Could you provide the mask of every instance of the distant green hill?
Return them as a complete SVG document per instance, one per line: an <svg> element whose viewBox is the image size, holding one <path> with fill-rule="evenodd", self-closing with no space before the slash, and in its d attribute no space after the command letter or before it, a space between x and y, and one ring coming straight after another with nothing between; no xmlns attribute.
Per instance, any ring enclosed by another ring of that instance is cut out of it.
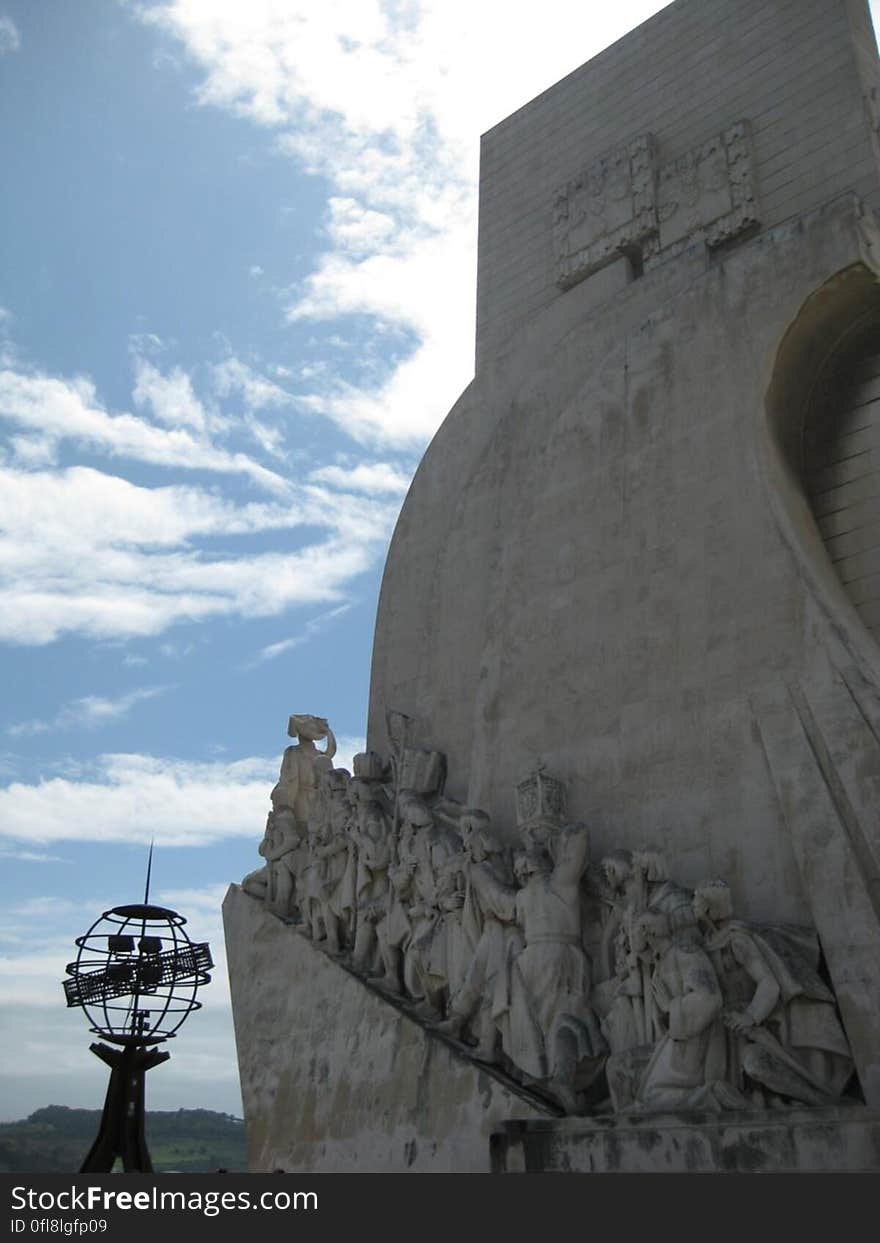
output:
<svg viewBox="0 0 880 1243"><path fill-rule="evenodd" d="M201 1109L180 1111L147 1111L145 1129L147 1141L155 1171L212 1172L222 1169L232 1172L247 1171L243 1121L231 1115ZM78 1170L98 1131L102 1111L52 1105L36 1111L24 1120L0 1124L0 1173L66 1173Z"/></svg>

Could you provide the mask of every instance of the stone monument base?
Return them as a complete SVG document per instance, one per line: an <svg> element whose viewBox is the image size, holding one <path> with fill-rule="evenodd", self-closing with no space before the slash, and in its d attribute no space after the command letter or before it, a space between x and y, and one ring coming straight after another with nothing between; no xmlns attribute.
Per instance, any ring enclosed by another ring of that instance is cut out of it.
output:
<svg viewBox="0 0 880 1243"><path fill-rule="evenodd" d="M499 1173L760 1173L795 1172L880 1172L880 1111L857 1106L712 1114L700 1112L508 1121L491 1138L492 1170Z"/></svg>

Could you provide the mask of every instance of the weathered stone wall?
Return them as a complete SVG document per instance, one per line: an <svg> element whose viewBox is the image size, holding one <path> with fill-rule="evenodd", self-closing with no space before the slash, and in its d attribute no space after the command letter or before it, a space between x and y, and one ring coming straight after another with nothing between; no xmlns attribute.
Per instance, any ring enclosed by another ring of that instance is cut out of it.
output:
<svg viewBox="0 0 880 1243"><path fill-rule="evenodd" d="M453 1054L448 1045L371 991L237 886L230 886L223 909L250 1172L490 1172L490 1135L506 1118L539 1118L543 1114L469 1061Z"/></svg>
<svg viewBox="0 0 880 1243"><path fill-rule="evenodd" d="M492 1137L494 1173L687 1173L880 1172L880 1113L876 1110L828 1108L824 1109L715 1114L673 1114L623 1118L569 1119L553 1122L510 1122Z"/></svg>
<svg viewBox="0 0 880 1243"><path fill-rule="evenodd" d="M479 372L516 329L559 298L553 271L552 224L553 191L598 155L647 131L654 135L661 163L673 160L744 116L752 123L764 226L771 227L852 189L873 205L880 204L872 127L866 118L877 83L873 34L865 0L678 0L493 128L482 139L477 355Z"/></svg>

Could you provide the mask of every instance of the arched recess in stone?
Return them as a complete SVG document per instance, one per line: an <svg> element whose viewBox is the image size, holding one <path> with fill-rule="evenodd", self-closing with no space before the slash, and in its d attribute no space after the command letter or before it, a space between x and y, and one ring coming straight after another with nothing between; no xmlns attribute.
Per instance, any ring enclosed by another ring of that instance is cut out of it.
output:
<svg viewBox="0 0 880 1243"><path fill-rule="evenodd" d="M875 684L880 684L880 285L872 270L858 262L824 283L801 305L777 351L766 401L767 418L761 433L761 459L770 497L779 525L822 609L863 670Z"/></svg>
<svg viewBox="0 0 880 1243"><path fill-rule="evenodd" d="M805 415L803 443L803 476L805 489L828 555L848 596L876 642L880 637L880 310L874 309L860 318L847 333L823 369Z"/></svg>

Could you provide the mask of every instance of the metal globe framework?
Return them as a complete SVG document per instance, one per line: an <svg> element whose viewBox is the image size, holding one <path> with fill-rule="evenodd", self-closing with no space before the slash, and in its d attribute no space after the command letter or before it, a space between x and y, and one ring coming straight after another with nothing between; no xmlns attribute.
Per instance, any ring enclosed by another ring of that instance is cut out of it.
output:
<svg viewBox="0 0 880 1243"><path fill-rule="evenodd" d="M67 1006L83 1008L94 1033L110 1043L92 1043L91 1050L111 1071L99 1132L79 1172L110 1172L119 1157L125 1171L153 1172L144 1132L144 1084L146 1071L168 1060L169 1054L156 1047L174 1036L188 1016L202 1006L196 997L197 989L210 982L213 963L208 943L193 943L184 929L186 921L178 912L148 903L152 847L143 904L121 905L104 912L76 942L79 954L67 967L67 977L63 982Z"/></svg>
<svg viewBox="0 0 880 1243"><path fill-rule="evenodd" d="M185 930L186 919L171 909L145 904L119 906L104 912L76 942L79 951L76 960L68 964L64 988L68 1007L82 1007L91 1023L91 1031L116 1045L156 1045L174 1036L189 1014L202 1007L196 996L197 990L209 981L213 963L208 943L192 943Z"/></svg>

